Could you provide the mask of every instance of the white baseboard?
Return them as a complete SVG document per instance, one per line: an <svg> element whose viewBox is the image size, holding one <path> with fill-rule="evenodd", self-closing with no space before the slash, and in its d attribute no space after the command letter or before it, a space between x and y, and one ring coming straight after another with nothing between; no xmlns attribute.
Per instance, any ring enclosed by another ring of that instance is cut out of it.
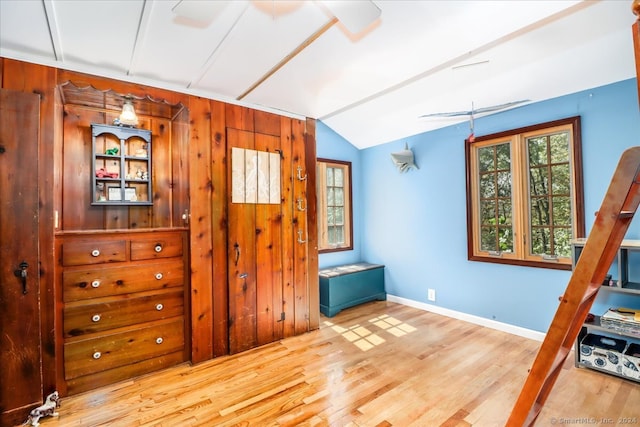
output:
<svg viewBox="0 0 640 427"><path fill-rule="evenodd" d="M387 300L393 302L453 318L482 326L494 329L541 342L544 340L545 334L540 332L508 324L453 310L392 295L387 294Z"/></svg>

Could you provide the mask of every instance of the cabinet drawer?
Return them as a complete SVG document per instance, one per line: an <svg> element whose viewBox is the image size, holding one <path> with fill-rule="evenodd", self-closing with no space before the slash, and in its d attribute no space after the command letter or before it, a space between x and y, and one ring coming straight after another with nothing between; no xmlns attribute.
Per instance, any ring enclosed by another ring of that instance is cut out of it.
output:
<svg viewBox="0 0 640 427"><path fill-rule="evenodd" d="M85 375L91 374L138 362L162 355L174 352L184 348L184 328L183 317L167 321L154 322L151 326L143 327L128 331L105 335L100 337L78 341L67 342L64 346L65 379L70 379Z"/></svg>
<svg viewBox="0 0 640 427"><path fill-rule="evenodd" d="M62 245L62 264L65 266L119 262L126 260L126 240L103 241L97 240L65 240Z"/></svg>
<svg viewBox="0 0 640 427"><path fill-rule="evenodd" d="M171 353L131 364L75 378L66 381L68 395L72 395L88 391L94 390L99 387L130 379L145 374L163 369L169 367L177 365L187 360L183 350L178 350L177 352Z"/></svg>
<svg viewBox="0 0 640 427"><path fill-rule="evenodd" d="M182 287L145 294L134 298L125 298L119 297L96 303L90 301L84 302L80 305L76 304L65 308L63 321L65 337L78 336L136 324L179 316L183 315L184 295Z"/></svg>
<svg viewBox="0 0 640 427"><path fill-rule="evenodd" d="M158 263L138 265L108 266L96 268L77 270L64 270L63 275L63 300L67 302L91 298L95 298L181 286L184 282L184 268L182 258Z"/></svg>
<svg viewBox="0 0 640 427"><path fill-rule="evenodd" d="M183 244L182 235L178 234L171 235L161 235L157 237L146 239L136 239L131 241L131 261L139 260L174 257L182 256L183 252Z"/></svg>

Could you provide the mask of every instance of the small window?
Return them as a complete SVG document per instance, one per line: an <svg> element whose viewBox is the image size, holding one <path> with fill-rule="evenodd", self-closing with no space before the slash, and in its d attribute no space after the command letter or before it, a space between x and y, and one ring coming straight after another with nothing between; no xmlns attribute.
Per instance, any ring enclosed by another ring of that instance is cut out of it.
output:
<svg viewBox="0 0 640 427"><path fill-rule="evenodd" d="M582 181L579 116L567 119L477 138L473 141L466 141L467 164L468 248L470 260L563 269L571 269L570 243L573 238L584 237L584 213Z"/></svg>
<svg viewBox="0 0 640 427"><path fill-rule="evenodd" d="M352 221L351 190L351 162L322 159L317 159L318 233L319 252L329 252L353 249L352 242Z"/></svg>

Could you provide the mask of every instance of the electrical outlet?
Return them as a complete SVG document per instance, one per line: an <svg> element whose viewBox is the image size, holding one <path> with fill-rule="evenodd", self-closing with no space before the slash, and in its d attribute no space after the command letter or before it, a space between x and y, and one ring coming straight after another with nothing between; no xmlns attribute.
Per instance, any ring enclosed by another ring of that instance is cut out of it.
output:
<svg viewBox="0 0 640 427"><path fill-rule="evenodd" d="M430 302L431 301L435 302L436 300L436 293L435 289L428 289L428 293L427 298Z"/></svg>

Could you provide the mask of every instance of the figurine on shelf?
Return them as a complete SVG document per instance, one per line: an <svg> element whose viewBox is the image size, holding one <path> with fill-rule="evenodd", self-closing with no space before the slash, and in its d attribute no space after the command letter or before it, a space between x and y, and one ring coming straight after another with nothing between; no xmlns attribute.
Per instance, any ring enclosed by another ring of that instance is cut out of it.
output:
<svg viewBox="0 0 640 427"><path fill-rule="evenodd" d="M137 157L142 157L146 158L147 156L147 151L144 147L136 150L135 155Z"/></svg>
<svg viewBox="0 0 640 427"><path fill-rule="evenodd" d="M116 172L109 172L104 169L105 168L100 168L95 171L96 177L101 178L118 178L118 173Z"/></svg>
<svg viewBox="0 0 640 427"><path fill-rule="evenodd" d="M105 154L108 155L117 155L119 150L117 147L113 147L113 148L105 150Z"/></svg>
<svg viewBox="0 0 640 427"><path fill-rule="evenodd" d="M105 187L103 182L97 182L96 184L97 196L97 200L100 201L106 201L106 199L104 191L104 187Z"/></svg>
<svg viewBox="0 0 640 427"><path fill-rule="evenodd" d="M136 173L136 178L140 180L148 180L148 172L139 168Z"/></svg>

